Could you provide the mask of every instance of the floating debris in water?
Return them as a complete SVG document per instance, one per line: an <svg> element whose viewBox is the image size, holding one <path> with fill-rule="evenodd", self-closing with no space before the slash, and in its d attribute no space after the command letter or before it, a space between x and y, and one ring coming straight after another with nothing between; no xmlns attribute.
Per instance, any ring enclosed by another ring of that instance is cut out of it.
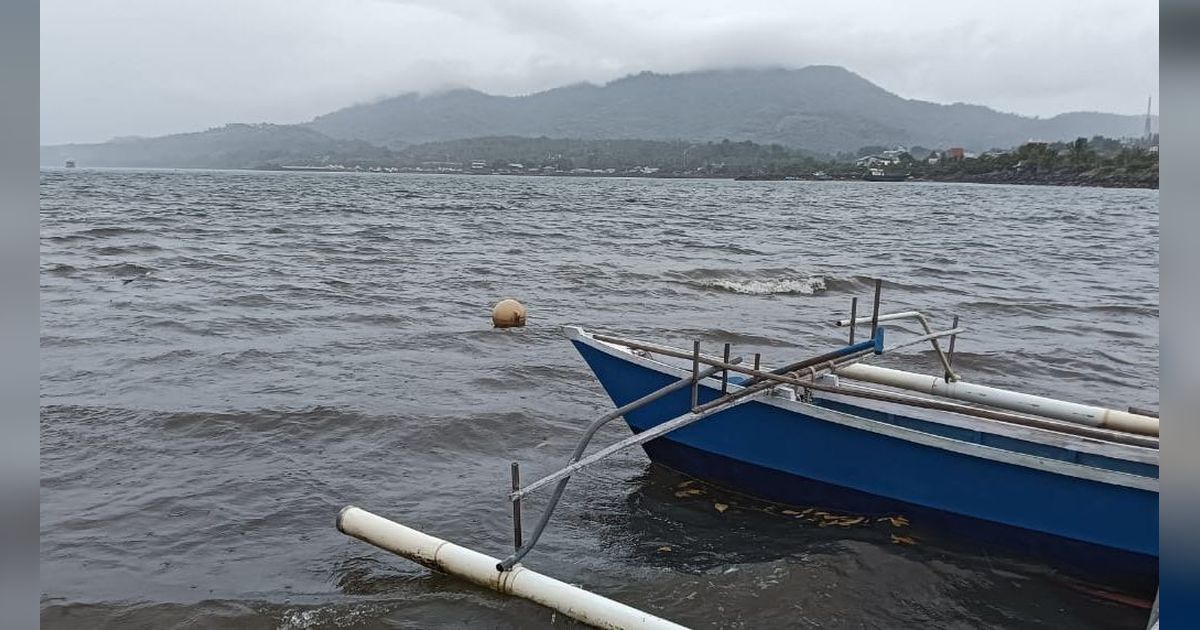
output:
<svg viewBox="0 0 1200 630"><path fill-rule="evenodd" d="M907 536L899 536L895 534L891 534L891 542L895 544L915 545L917 541L912 538Z"/></svg>
<svg viewBox="0 0 1200 630"><path fill-rule="evenodd" d="M723 513L730 507L726 504L720 503L714 503L714 507L719 513Z"/></svg>
<svg viewBox="0 0 1200 630"><path fill-rule="evenodd" d="M876 519L878 522L887 521L894 527L903 527L909 525L908 519L902 516L896 515L898 516L889 516Z"/></svg>

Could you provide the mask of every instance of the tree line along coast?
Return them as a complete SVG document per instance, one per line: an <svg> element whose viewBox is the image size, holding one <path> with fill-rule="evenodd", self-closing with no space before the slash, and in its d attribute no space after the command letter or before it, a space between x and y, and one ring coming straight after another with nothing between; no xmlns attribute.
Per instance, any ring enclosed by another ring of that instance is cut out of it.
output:
<svg viewBox="0 0 1200 630"><path fill-rule="evenodd" d="M357 159L344 155L335 161L260 165L256 168L287 170L448 173L557 176L709 177L748 180L858 180L881 174L880 180L898 180L1158 188L1157 136L1144 139L1116 139L1097 136L1067 142L1032 141L1010 149L993 149L976 154L954 146L945 148L869 146L829 156L774 144L723 141L699 143L641 140L581 140L538 138L485 138L428 143Z"/></svg>

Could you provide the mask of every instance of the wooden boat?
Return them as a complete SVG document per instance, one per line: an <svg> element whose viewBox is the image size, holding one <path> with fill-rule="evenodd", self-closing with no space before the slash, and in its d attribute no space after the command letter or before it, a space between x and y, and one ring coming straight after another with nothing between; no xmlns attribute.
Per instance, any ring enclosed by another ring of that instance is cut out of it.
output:
<svg viewBox="0 0 1200 630"><path fill-rule="evenodd" d="M951 366L958 325L935 333L919 311L879 314L879 281L872 316L859 319L852 301L847 345L770 370L756 354L751 367L726 344L720 356L705 355L696 341L690 351L568 327L564 331L617 407L588 424L565 467L522 487L517 462L512 463L513 552L502 560L465 548L353 507L342 509L337 522L340 531L420 563L503 593L529 599L596 627L679 630L682 626L534 572L520 564L544 532L572 474L620 451L640 444L651 460L690 476L769 501L862 514L903 516L914 526L957 533L982 547L1018 547L1071 568L1122 576L1118 581L1101 580L1150 597L1157 589L1158 547L1158 419L1145 414L1106 409L962 382ZM918 343L930 343L944 367L940 377L866 365L870 357ZM522 499L553 484L554 491L527 539L522 528ZM584 457L587 446L602 426L622 417L634 434ZM885 348L882 322L914 318L926 334ZM870 338L855 344L855 326L870 322ZM943 352L937 339L949 337L949 351ZM1157 596L1151 622L1157 624Z"/></svg>
<svg viewBox="0 0 1200 630"><path fill-rule="evenodd" d="M931 377L835 358L775 373L778 381L756 383L741 366L697 380L692 395L684 388L622 414L630 429L638 435L754 387L771 386L704 418L643 443L650 460L695 478L770 501L863 514L901 514L940 530L1027 553L1104 581L1153 593L1158 560L1158 419L963 383L953 378ZM677 349L568 328L565 332L617 407L625 406L654 391L693 377L699 366L728 363ZM852 359L882 342L874 339L834 351ZM923 387L925 396L910 390Z"/></svg>

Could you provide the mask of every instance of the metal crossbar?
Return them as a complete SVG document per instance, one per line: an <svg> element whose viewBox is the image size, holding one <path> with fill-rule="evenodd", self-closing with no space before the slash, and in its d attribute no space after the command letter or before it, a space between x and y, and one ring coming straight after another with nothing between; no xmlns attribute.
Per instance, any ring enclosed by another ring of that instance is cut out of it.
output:
<svg viewBox="0 0 1200 630"><path fill-rule="evenodd" d="M568 465L578 462L587 446L598 430L611 421L674 392L685 388L697 381L707 378L719 372L722 368L710 367L705 369L645 395L634 401L605 414L590 424L578 442L572 455L568 461ZM514 553L502 560L498 565L498 570L505 571L511 568L522 558L529 553L539 540L560 500L570 477L566 475L560 479L548 503L527 542L521 543L518 534L514 531L514 537L517 543ZM513 502L514 529L520 528L520 500L529 490L522 493L514 473L514 485L509 499ZM729 360L731 366L742 362L742 357L735 357Z"/></svg>
<svg viewBox="0 0 1200 630"><path fill-rule="evenodd" d="M813 366L842 365L849 361L857 360L881 350L881 337L812 358L769 371L739 366L701 355L699 359L699 363L751 376L753 380L740 384L745 387L764 381L774 381L787 384L795 384L798 380L782 376L787 373L806 369ZM602 342L611 343L675 358L692 359L694 355L671 347L593 333L592 338Z"/></svg>
<svg viewBox="0 0 1200 630"><path fill-rule="evenodd" d="M886 314L880 314L876 316L852 317L848 319L836 320L835 325L840 327L866 323L876 324L888 321L907 319L914 319L918 321L926 334L920 338L919 342L929 341L937 355L946 375L946 380L950 382L959 380L959 376L952 370L951 363L947 355L940 346L937 339L945 335L935 335L926 318L921 312L913 310ZM953 326L956 330L956 334L966 331L957 327L957 317Z"/></svg>
<svg viewBox="0 0 1200 630"><path fill-rule="evenodd" d="M521 498L555 481L568 476L581 469L594 464L615 453L630 447L639 445L700 420L748 401L753 394L757 394L776 384L772 382L765 382L757 386L745 388L700 406L695 410L681 415L611 445L587 457L574 462L556 472L546 476L511 494L510 498L514 500Z"/></svg>

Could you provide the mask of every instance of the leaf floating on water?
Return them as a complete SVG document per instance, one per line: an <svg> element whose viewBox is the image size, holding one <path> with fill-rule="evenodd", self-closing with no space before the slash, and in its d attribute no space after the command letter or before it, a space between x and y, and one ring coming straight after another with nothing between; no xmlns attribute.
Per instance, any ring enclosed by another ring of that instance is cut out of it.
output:
<svg viewBox="0 0 1200 630"><path fill-rule="evenodd" d="M662 546L658 548L659 553L660 552L671 552L673 549L669 546Z"/></svg>
<svg viewBox="0 0 1200 630"><path fill-rule="evenodd" d="M917 543L913 538L905 536L899 536L892 533L891 538L892 543L897 544L915 545Z"/></svg>
<svg viewBox="0 0 1200 630"><path fill-rule="evenodd" d="M855 517L851 518L845 518L841 520L840 524L844 526L852 526L857 525L862 523L867 519L864 517Z"/></svg>
<svg viewBox="0 0 1200 630"><path fill-rule="evenodd" d="M704 494L704 490L697 488L688 488L681 490L677 491L674 493L677 498L681 498L700 495Z"/></svg>
<svg viewBox="0 0 1200 630"><path fill-rule="evenodd" d="M787 509L783 510L782 509L782 514L787 515L791 515L795 516L800 514L801 513L792 510Z"/></svg>
<svg viewBox="0 0 1200 630"><path fill-rule="evenodd" d="M720 503L714 503L714 507L719 513L723 513L730 507L726 504Z"/></svg>
<svg viewBox="0 0 1200 630"><path fill-rule="evenodd" d="M877 522L887 521L894 527L903 527L909 525L909 520L902 516L889 516L877 518Z"/></svg>

